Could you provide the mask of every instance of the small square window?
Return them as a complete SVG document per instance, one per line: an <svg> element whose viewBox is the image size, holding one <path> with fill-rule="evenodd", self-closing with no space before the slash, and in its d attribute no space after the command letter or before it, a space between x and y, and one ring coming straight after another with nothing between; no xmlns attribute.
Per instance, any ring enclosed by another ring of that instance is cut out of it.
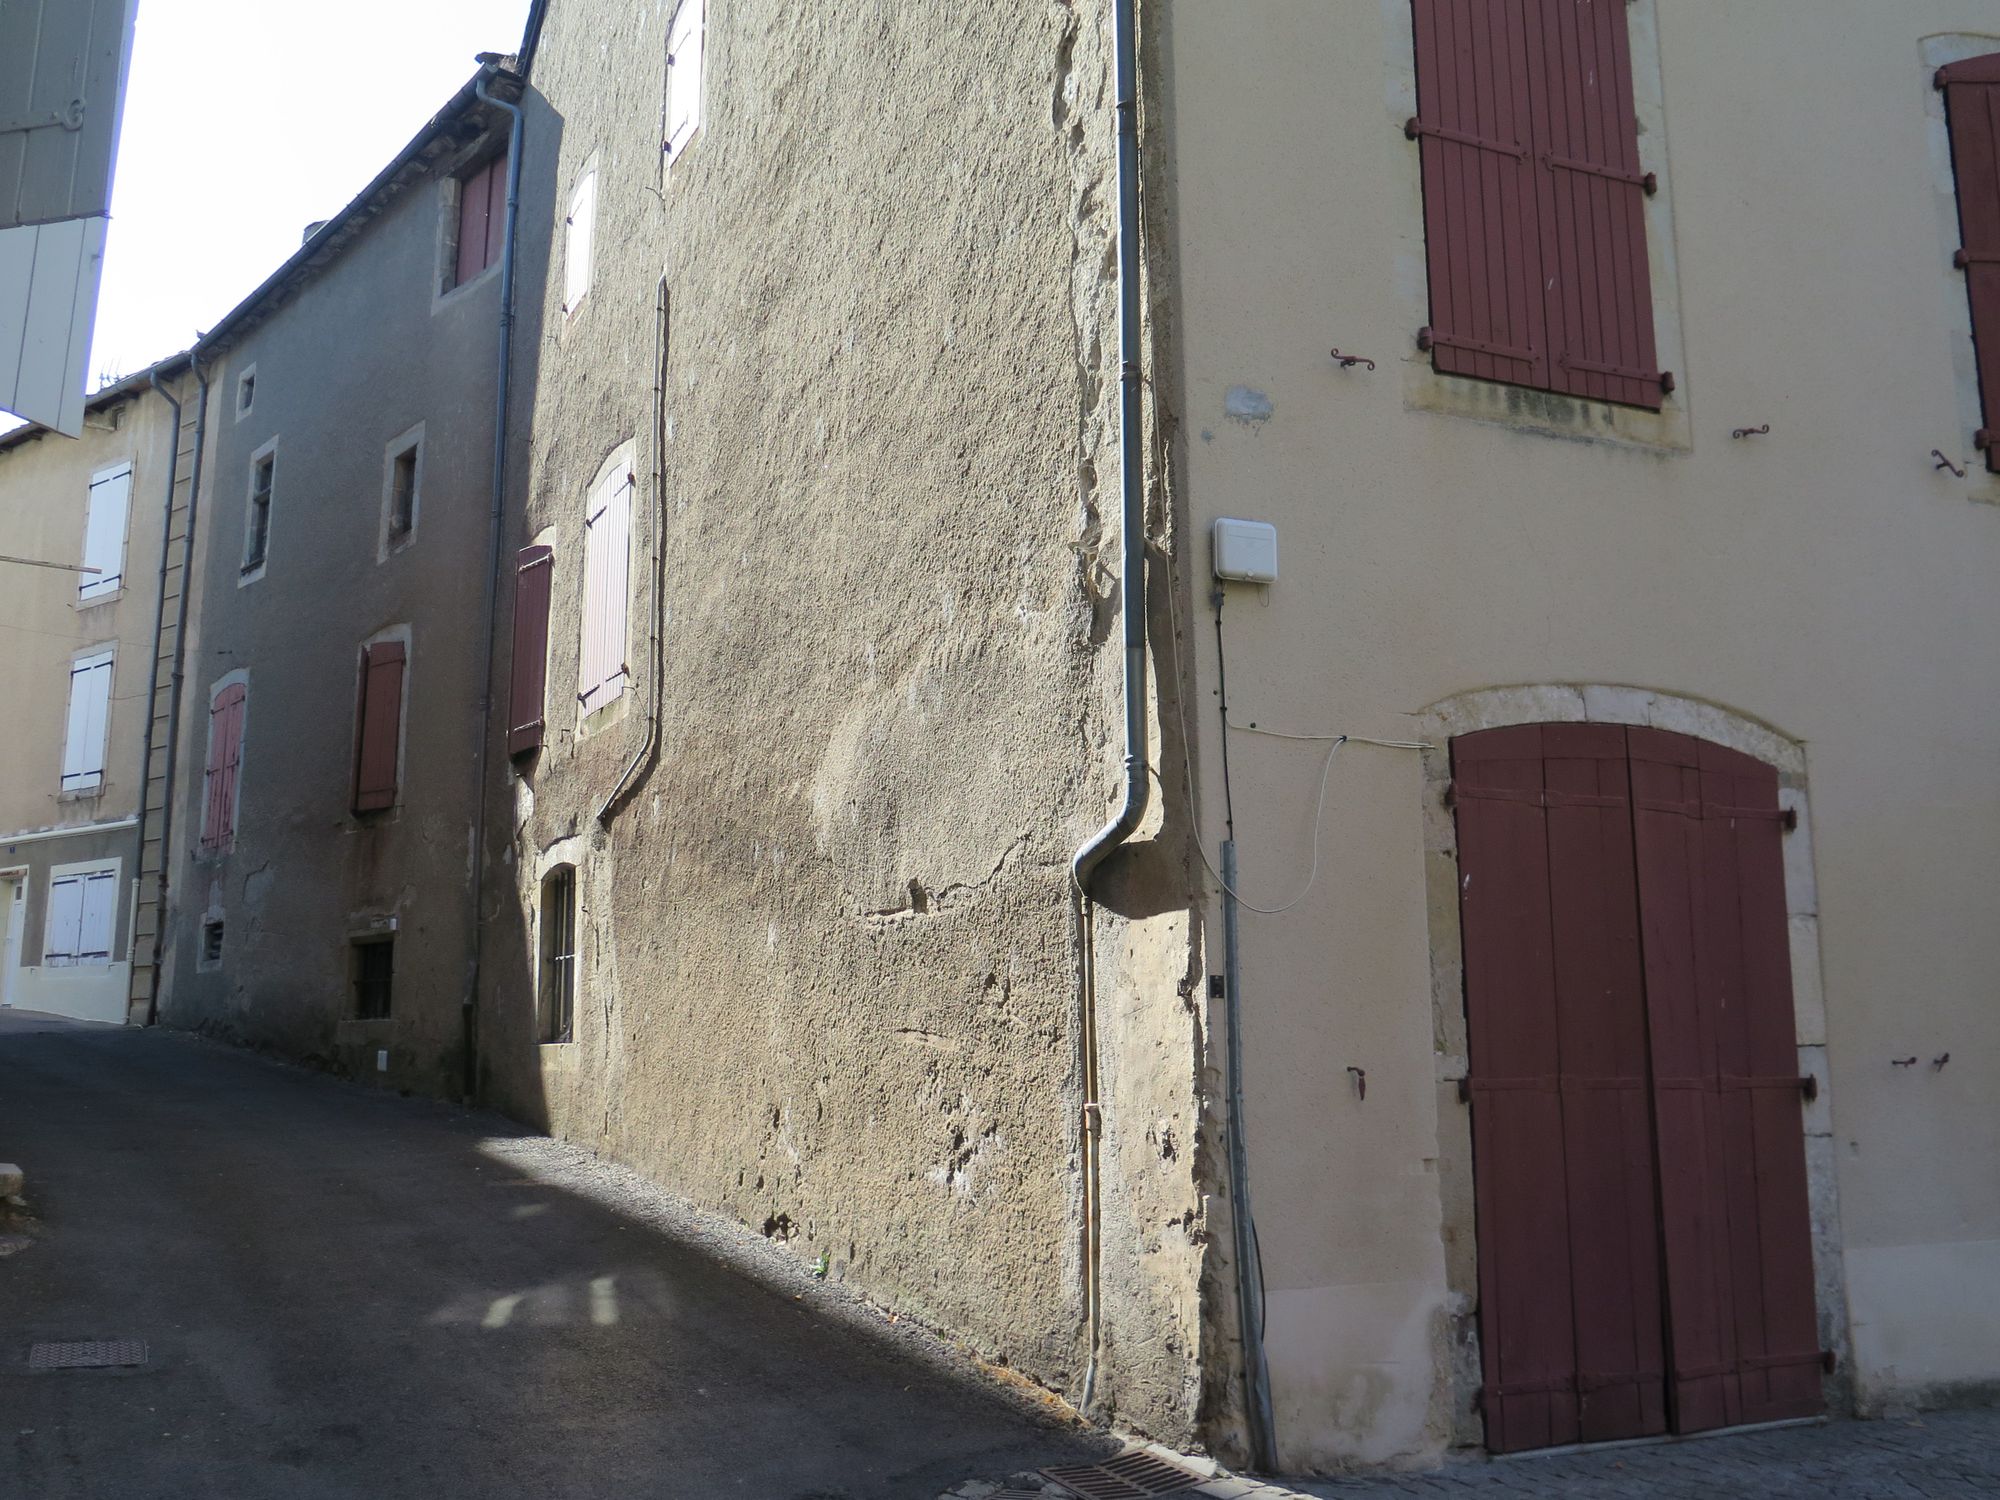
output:
<svg viewBox="0 0 2000 1500"><path fill-rule="evenodd" d="M356 939L352 945L352 968L356 1018L360 1020L385 1020L392 1016L393 938Z"/></svg>
<svg viewBox="0 0 2000 1500"><path fill-rule="evenodd" d="M201 939L201 962L205 964L215 964L220 962L223 955L224 933L224 922L220 919L203 923Z"/></svg>

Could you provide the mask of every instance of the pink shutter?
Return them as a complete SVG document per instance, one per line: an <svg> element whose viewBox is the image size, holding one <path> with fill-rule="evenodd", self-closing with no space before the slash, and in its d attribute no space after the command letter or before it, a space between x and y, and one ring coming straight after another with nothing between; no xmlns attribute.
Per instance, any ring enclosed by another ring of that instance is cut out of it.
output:
<svg viewBox="0 0 2000 1500"><path fill-rule="evenodd" d="M507 750L510 756L519 756L544 744L547 648L552 578L552 548L532 545L517 554L517 577L510 672L510 708Z"/></svg>
<svg viewBox="0 0 2000 1500"><path fill-rule="evenodd" d="M1938 82L1945 90L1961 228L1961 247L1955 259L1966 277L1982 403L1983 426L1974 440L1985 452L1989 469L2000 473L2000 52L1954 64L1939 71Z"/></svg>
<svg viewBox="0 0 2000 1500"><path fill-rule="evenodd" d="M1432 323L1419 338L1441 372L1540 386L1549 381L1529 92L1529 36L1521 0L1414 0L1419 112L1405 132L1420 141Z"/></svg>
<svg viewBox="0 0 2000 1500"><path fill-rule="evenodd" d="M463 284L473 279L484 269L490 210L491 171L484 169L461 180L460 191L455 284Z"/></svg>
<svg viewBox="0 0 2000 1500"><path fill-rule="evenodd" d="M236 822L236 788L239 772L247 690L240 684L233 684L218 694L211 708L209 752L204 781L205 806L201 845L204 850L225 850L232 841Z"/></svg>
<svg viewBox="0 0 2000 1500"><path fill-rule="evenodd" d="M360 723L358 727L353 809L357 813L393 808L397 799L402 697L406 652L402 642L388 641L369 646L364 652L360 691Z"/></svg>
<svg viewBox="0 0 2000 1500"><path fill-rule="evenodd" d="M1545 297L1553 389L1594 400L1658 409L1670 384L1658 368L1643 204L1652 182L1640 170L1626 0L1524 0L1534 13L1530 75L1534 89Z"/></svg>
<svg viewBox="0 0 2000 1500"><path fill-rule="evenodd" d="M503 154L488 167L488 203L487 228L482 267L496 264L501 257L505 230L506 178L509 158Z"/></svg>

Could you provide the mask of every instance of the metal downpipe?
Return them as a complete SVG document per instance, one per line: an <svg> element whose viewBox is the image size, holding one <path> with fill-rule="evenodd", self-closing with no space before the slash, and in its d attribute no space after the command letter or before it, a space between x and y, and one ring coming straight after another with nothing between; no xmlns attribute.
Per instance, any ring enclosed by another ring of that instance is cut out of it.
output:
<svg viewBox="0 0 2000 1500"><path fill-rule="evenodd" d="M1072 873L1079 899L1080 985L1080 1039L1083 1079L1085 1286L1088 1355L1080 1408L1087 1412L1095 1396L1101 1316L1099 1284L1101 1221L1101 1140L1091 884L1100 865L1137 830L1148 803L1148 775L1145 757L1145 500L1142 357L1136 0L1114 0L1116 128L1116 170L1119 204L1116 247L1120 362L1121 596L1124 650L1124 793L1118 813L1073 856Z"/></svg>
<svg viewBox="0 0 2000 1500"><path fill-rule="evenodd" d="M501 258L499 328L488 558L484 585L482 618L484 623L481 688L474 752L474 804L470 890L471 943L466 984L461 1006L462 1090L468 1102L478 1097L476 1015L481 973L483 930L481 914L484 881L488 753L492 730L493 684L499 567L501 562L505 491L507 430L511 377L511 340L514 317L514 279L524 116L520 106L488 93L489 76L478 79L474 94L485 104L505 110L511 117L505 222Z"/></svg>
<svg viewBox="0 0 2000 1500"><path fill-rule="evenodd" d="M170 675L170 694L164 777L166 790L161 809L161 859L156 891L156 951L149 989L146 1025L157 1024L162 967L158 951L167 930L172 867L171 846L179 725L183 693L186 638L206 424L209 383L199 364L200 340L189 354L189 366L197 381L197 409L194 445L190 463L190 489L181 559L181 591L176 614L175 644Z"/></svg>
<svg viewBox="0 0 2000 1500"><path fill-rule="evenodd" d="M172 553L172 520L184 404L164 389L157 366L148 374L150 387L170 405L173 413L163 518L155 616L146 700L148 711L142 745L134 870L135 881L142 876L147 822L150 809L150 765L155 743L154 729L159 682L159 661L165 621L165 591ZM152 971L158 975L165 932L163 907L157 901ZM147 1025L154 1024L155 993L149 984ZM163 842L161 858L163 869L168 851ZM165 796L172 797L171 784L165 785ZM135 901L132 919L136 923L138 905Z"/></svg>

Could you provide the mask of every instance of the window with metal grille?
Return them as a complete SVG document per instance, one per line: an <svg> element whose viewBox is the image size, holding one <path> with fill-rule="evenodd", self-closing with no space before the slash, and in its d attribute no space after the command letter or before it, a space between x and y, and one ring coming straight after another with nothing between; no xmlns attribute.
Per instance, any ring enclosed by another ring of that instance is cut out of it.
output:
<svg viewBox="0 0 2000 1500"><path fill-rule="evenodd" d="M355 939L351 946L356 1018L362 1020L388 1019L391 1015L394 942L392 937Z"/></svg>
<svg viewBox="0 0 2000 1500"><path fill-rule="evenodd" d="M267 559L275 465L275 453L266 453L253 460L246 524L246 534L243 571L247 573L262 567Z"/></svg>
<svg viewBox="0 0 2000 1500"><path fill-rule="evenodd" d="M1984 451L1989 469L2000 473L2000 52L1952 63L1940 70L1935 81L1945 94L1961 231L1961 245L1953 259L1966 278L1976 362L1982 398L1982 426L1975 435L1975 446Z"/></svg>
<svg viewBox="0 0 2000 1500"><path fill-rule="evenodd" d="M1405 132L1420 145L1431 322L1417 337L1439 371L1656 410L1674 387L1674 375L1658 368L1644 201L1658 186L1640 159L1626 0L1413 0L1418 107Z"/></svg>
<svg viewBox="0 0 2000 1500"><path fill-rule="evenodd" d="M224 920L218 919L203 924L202 928L200 961L205 964L215 964L220 962L223 954L224 932Z"/></svg>
<svg viewBox="0 0 2000 1500"><path fill-rule="evenodd" d="M576 891L574 866L559 866L546 875L541 886L539 1036L543 1043L566 1043L573 1040L574 1008L576 989Z"/></svg>

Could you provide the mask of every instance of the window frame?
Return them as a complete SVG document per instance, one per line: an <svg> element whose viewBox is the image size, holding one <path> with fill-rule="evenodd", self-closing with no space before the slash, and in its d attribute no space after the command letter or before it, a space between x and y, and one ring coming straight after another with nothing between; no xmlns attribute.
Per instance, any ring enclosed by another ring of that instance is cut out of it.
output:
<svg viewBox="0 0 2000 1500"><path fill-rule="evenodd" d="M279 440L274 436L250 455L247 475L243 554L237 581L239 587L265 577L269 564L271 540L274 529L275 479ZM270 481L263 489L261 534L258 525L260 507L258 477L268 466ZM258 550L253 554L253 543L258 544Z"/></svg>
<svg viewBox="0 0 2000 1500"><path fill-rule="evenodd" d="M238 421L251 414L254 408L255 389L257 365L253 362L238 375L235 388L236 396L234 408L234 417Z"/></svg>
<svg viewBox="0 0 2000 1500"><path fill-rule="evenodd" d="M578 993L578 885L576 865L560 862L544 872L540 883L537 916L537 948L536 1029L539 1045L570 1045L575 1040L575 1018Z"/></svg>
<svg viewBox="0 0 2000 1500"><path fill-rule="evenodd" d="M114 643L84 649L71 656L65 708L61 766L66 768L71 764L76 728L76 699L79 677L103 669L103 703L94 749L85 744L86 757L96 760L95 770L59 770L59 793L66 798L101 796L108 782L109 729L116 673L117 648ZM84 732L90 734L87 719Z"/></svg>
<svg viewBox="0 0 2000 1500"><path fill-rule="evenodd" d="M40 966L46 968L107 968L116 962L122 859L114 857L51 866L48 871L43 912ZM79 882L77 947L66 952L63 962L52 961L49 943L56 911L56 890L58 885ZM98 950L82 948L83 924L92 881L106 881L110 903L106 944L102 957L83 958L84 953L96 954Z"/></svg>
<svg viewBox="0 0 2000 1500"><path fill-rule="evenodd" d="M425 474L426 423L418 422L388 442L384 447L383 492L377 555L378 563L414 544L420 524ZM396 485L398 462L410 454L414 457L408 526L401 530L396 529Z"/></svg>
<svg viewBox="0 0 2000 1500"><path fill-rule="evenodd" d="M359 1022L382 1022L394 1020L395 943L397 933L393 930L349 935L349 984L351 1011L348 1019ZM387 973L378 976L368 974L368 960L363 956L381 950L387 950ZM380 1003L379 1011L366 1002L372 987L379 987Z"/></svg>

